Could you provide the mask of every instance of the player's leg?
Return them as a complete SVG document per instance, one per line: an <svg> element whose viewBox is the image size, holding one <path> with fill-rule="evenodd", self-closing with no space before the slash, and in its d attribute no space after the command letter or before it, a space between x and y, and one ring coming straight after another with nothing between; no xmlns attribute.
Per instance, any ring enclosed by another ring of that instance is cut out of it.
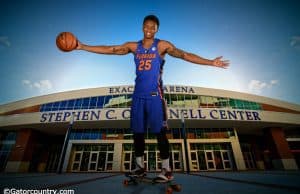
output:
<svg viewBox="0 0 300 194"><path fill-rule="evenodd" d="M163 123L166 117L164 107L165 109L164 103L163 105L164 101L158 96L157 97L152 99L151 108L149 108L149 115L150 125L152 132L156 134L157 138L158 146L160 152L160 156L162 163L162 171L158 176L157 178L165 181L173 179L172 173L169 164L169 142L166 135L166 129L168 129L164 127Z"/></svg>
<svg viewBox="0 0 300 194"><path fill-rule="evenodd" d="M160 156L162 164L162 166L161 173L156 177L158 178L166 181L171 180L174 178L170 167L169 152L169 142L167 138L165 129L163 127L161 131L161 132L157 134L158 147L160 151Z"/></svg>
<svg viewBox="0 0 300 194"><path fill-rule="evenodd" d="M145 172L144 165L144 156L145 144L144 133L135 133L134 136L134 140L135 158L135 166L136 166L134 170L132 170L133 175L142 176L143 176Z"/></svg>
<svg viewBox="0 0 300 194"><path fill-rule="evenodd" d="M137 98L133 98L131 109L131 128L133 131L134 148L135 152L135 169L134 169L129 173L133 176L142 176L145 174L144 165L144 153L145 147L144 130L146 125L143 106L144 107L143 103L144 103L143 99Z"/></svg>

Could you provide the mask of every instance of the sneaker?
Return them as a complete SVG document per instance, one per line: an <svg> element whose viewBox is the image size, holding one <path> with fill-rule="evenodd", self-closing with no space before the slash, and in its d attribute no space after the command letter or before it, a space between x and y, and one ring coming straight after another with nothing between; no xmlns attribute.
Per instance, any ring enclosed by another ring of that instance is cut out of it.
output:
<svg viewBox="0 0 300 194"><path fill-rule="evenodd" d="M163 168L161 173L156 177L156 181L159 182L165 182L170 181L174 179L172 172L173 171L167 171L167 170Z"/></svg>
<svg viewBox="0 0 300 194"><path fill-rule="evenodd" d="M142 168L136 167L138 168L136 168L130 172L129 171L128 176L137 177L141 177L146 176L145 170Z"/></svg>

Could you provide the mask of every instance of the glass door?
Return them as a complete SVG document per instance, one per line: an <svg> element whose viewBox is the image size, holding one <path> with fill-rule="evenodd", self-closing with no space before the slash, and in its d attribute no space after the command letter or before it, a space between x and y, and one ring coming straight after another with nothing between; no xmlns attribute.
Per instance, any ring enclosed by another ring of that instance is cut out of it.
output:
<svg viewBox="0 0 300 194"><path fill-rule="evenodd" d="M198 171L199 170L198 165L198 158L197 151L191 151L191 159L190 163L191 165L190 169L193 171Z"/></svg>
<svg viewBox="0 0 300 194"><path fill-rule="evenodd" d="M160 156L160 154L158 150L155 151L156 158L155 156L156 166L156 171L161 171L162 166Z"/></svg>
<svg viewBox="0 0 300 194"><path fill-rule="evenodd" d="M131 171L132 167L132 154L133 156L132 151L124 151L123 154L123 171Z"/></svg>
<svg viewBox="0 0 300 194"><path fill-rule="evenodd" d="M80 165L80 171L88 171L89 162L90 158L90 151L83 151L82 157Z"/></svg>
<svg viewBox="0 0 300 194"><path fill-rule="evenodd" d="M221 151L221 153L223 164L225 170L231 170L232 168L231 160L229 151Z"/></svg>
<svg viewBox="0 0 300 194"><path fill-rule="evenodd" d="M144 169L147 171L151 170L149 169L148 168L148 159L149 157L147 149L144 153L144 160L143 158L144 164Z"/></svg>
<svg viewBox="0 0 300 194"><path fill-rule="evenodd" d="M223 163L221 151L217 150L215 150L214 153L214 158L216 169L221 170L225 169L224 168L224 164Z"/></svg>
<svg viewBox="0 0 300 194"><path fill-rule="evenodd" d="M199 166L199 170L207 170L207 165L206 161L205 152L203 150L199 150L197 153Z"/></svg>
<svg viewBox="0 0 300 194"><path fill-rule="evenodd" d="M207 170L216 170L215 162L214 159L214 155L212 150L205 150L205 154L207 166Z"/></svg>
<svg viewBox="0 0 300 194"><path fill-rule="evenodd" d="M109 171L113 170L113 152L108 151L106 154L107 154L106 158L108 159L105 161L106 169L104 170Z"/></svg>
<svg viewBox="0 0 300 194"><path fill-rule="evenodd" d="M252 153L250 152L243 152L243 155L245 163L247 169L255 169L255 164Z"/></svg>
<svg viewBox="0 0 300 194"><path fill-rule="evenodd" d="M90 154L89 164L88 171L97 171L97 163L99 155L99 152L97 151L91 151Z"/></svg>
<svg viewBox="0 0 300 194"><path fill-rule="evenodd" d="M106 152L104 151L100 151L98 157L97 171L105 171L106 169Z"/></svg>
<svg viewBox="0 0 300 194"><path fill-rule="evenodd" d="M182 156L181 158L181 152L179 151L172 151L171 153L172 161L172 165L173 171L181 171L182 169L181 160Z"/></svg>
<svg viewBox="0 0 300 194"><path fill-rule="evenodd" d="M71 171L77 172L75 171L80 171L80 163L81 165L82 156L83 152L81 151L75 151L74 153L72 167Z"/></svg>

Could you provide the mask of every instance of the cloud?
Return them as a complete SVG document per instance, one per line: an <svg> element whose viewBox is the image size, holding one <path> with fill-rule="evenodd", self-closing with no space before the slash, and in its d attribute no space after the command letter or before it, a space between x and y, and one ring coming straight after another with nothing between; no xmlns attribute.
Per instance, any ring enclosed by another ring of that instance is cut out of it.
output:
<svg viewBox="0 0 300 194"><path fill-rule="evenodd" d="M290 46L296 48L296 49L300 49L300 36L294 36L291 38L290 45Z"/></svg>
<svg viewBox="0 0 300 194"><path fill-rule="evenodd" d="M269 83L264 82L257 80L251 80L248 85L248 89L251 93L252 92L259 94L263 91L262 90L267 88L270 89L274 86L278 84L280 82L277 80L273 80L269 81Z"/></svg>
<svg viewBox="0 0 300 194"><path fill-rule="evenodd" d="M28 86L31 82L32 81L26 80L22 80L22 84L27 85L28 83Z"/></svg>
<svg viewBox="0 0 300 194"><path fill-rule="evenodd" d="M271 80L270 83L271 85L275 85L279 83L279 81L277 80Z"/></svg>
<svg viewBox="0 0 300 194"><path fill-rule="evenodd" d="M6 47L10 47L11 44L9 40L8 41L8 37L4 36L0 36L0 44L6 46Z"/></svg>
<svg viewBox="0 0 300 194"><path fill-rule="evenodd" d="M22 80L22 85L31 89L37 89L42 92L43 91L50 90L54 87L53 86L50 80L40 80L36 82L33 82L29 80Z"/></svg>

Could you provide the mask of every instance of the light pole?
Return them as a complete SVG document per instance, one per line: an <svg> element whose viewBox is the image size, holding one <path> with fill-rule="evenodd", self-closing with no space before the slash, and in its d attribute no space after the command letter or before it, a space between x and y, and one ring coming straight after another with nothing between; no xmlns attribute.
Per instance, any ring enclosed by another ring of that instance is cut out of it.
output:
<svg viewBox="0 0 300 194"><path fill-rule="evenodd" d="M189 158L187 144L187 139L186 135L185 122L184 117L181 109L181 119L182 135L184 140L185 154L186 158L187 170L187 174L191 173L190 172Z"/></svg>
<svg viewBox="0 0 300 194"><path fill-rule="evenodd" d="M65 157L66 149L69 141L69 137L71 132L74 121L74 116L72 113L70 120L70 121L65 137L62 149L60 156L59 162L58 164L57 173L61 174L62 172L63 164Z"/></svg>

